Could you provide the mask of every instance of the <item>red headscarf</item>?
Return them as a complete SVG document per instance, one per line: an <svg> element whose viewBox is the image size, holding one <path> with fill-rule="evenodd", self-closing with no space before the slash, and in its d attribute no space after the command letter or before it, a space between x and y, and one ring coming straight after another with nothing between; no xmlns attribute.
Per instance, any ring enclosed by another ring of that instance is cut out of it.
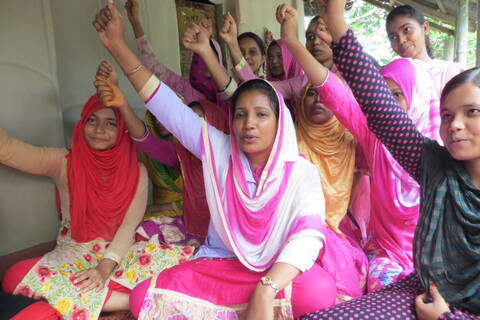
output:
<svg viewBox="0 0 480 320"><path fill-rule="evenodd" d="M107 241L111 241L119 228L136 192L139 176L139 170L136 151L126 131L126 125L118 110L113 108L117 121L118 135L114 146L104 151L95 150L89 147L84 135L84 127L91 114L105 107L99 100L97 96L93 94L84 106L81 117L74 130L72 142L72 148L67 156L68 186L70 199L71 231L73 239L79 242L86 242L101 238Z"/></svg>

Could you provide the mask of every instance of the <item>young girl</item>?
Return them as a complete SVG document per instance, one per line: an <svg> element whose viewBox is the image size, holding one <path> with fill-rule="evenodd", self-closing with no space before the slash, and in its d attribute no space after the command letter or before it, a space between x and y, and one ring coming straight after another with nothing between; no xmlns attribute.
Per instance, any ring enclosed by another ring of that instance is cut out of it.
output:
<svg viewBox="0 0 480 320"><path fill-rule="evenodd" d="M454 76L463 71L462 66L458 63L435 59L433 54L433 50L428 36L429 28L429 23L424 18L422 12L418 9L409 5L403 5L395 8L388 14L386 22L387 33L393 50L401 57L418 59L424 62L426 67L431 73L437 88L439 96L446 83Z"/></svg>
<svg viewBox="0 0 480 320"><path fill-rule="evenodd" d="M210 214L206 202L201 162L180 144L174 141L174 137L160 124L153 114L147 111L146 116L146 126L135 114L128 105L118 108L125 120L130 135L137 149L148 155L146 161L150 164L149 175L154 185L159 184L163 187L159 193L162 202L160 216L182 216L177 218L153 218L143 222L138 231L143 236L149 238L154 234L159 234L160 239L168 243L190 243L189 239L202 242L206 236ZM193 109L219 130L228 132L227 115L215 105L207 100L200 103L191 103ZM116 85L118 77L115 69L111 63L104 61L99 67L97 74ZM160 139L158 135L167 133L171 140ZM181 205L176 204L181 199ZM149 214L146 219L153 215Z"/></svg>
<svg viewBox="0 0 480 320"><path fill-rule="evenodd" d="M306 317L306 319L328 319L340 315L345 319L363 319L399 317L403 319L416 319L415 314L421 319L460 319L479 318L460 310L467 310L478 315L480 311L480 284L478 280L478 242L476 238L479 227L475 217L480 183L476 164L480 156L476 150L477 128L476 108L480 103L480 70L473 69L454 78L444 89L441 100L442 120L440 131L445 147L422 135L398 104L385 82L349 29L343 17L345 1L329 0L326 8L330 28L336 43L335 60L352 89L364 112L370 128L389 150L393 156L413 178L419 182L421 189L421 213L414 240L415 272L393 285L364 297ZM285 40L308 74L327 106L332 106L341 101L345 108L356 108L355 100L350 96L338 94L341 85L335 77L319 64L299 44L292 29L296 19L288 10L278 11L278 17L281 22Z"/></svg>
<svg viewBox="0 0 480 320"><path fill-rule="evenodd" d="M55 249L42 257L21 261L7 270L3 280L3 287L6 292L45 299L68 319L82 316L97 319L100 311L128 310L128 289L109 280L115 269L120 263L133 243L135 230L145 211L147 196L147 176L145 167L137 162L137 154L132 142L125 130L125 122L117 110L105 107L94 94L86 103L74 132L71 150L31 146L21 142L7 135L6 131L0 130L0 163L27 173L51 177L55 185L61 213L61 224Z"/></svg>
<svg viewBox="0 0 480 320"><path fill-rule="evenodd" d="M315 167L299 155L292 121L281 98L270 85L262 80L254 80L243 85L237 90L232 101L231 135L226 135L203 122L173 94L169 88L141 66L139 61L124 43L120 15L112 3L100 12L94 24L104 45L118 61L123 70L137 69L136 73L127 72L132 83L146 101L148 107L179 140L183 145L202 160L211 219L207 244L201 248L195 260L171 269L152 280L138 286L131 300L132 309L143 318L153 317L162 318L174 313L179 316L211 318L234 316L233 313L246 314L248 319L273 319L274 313L280 318L290 318L290 290L284 290L293 281L292 303L293 313L296 317L315 307L321 308L334 303L337 289L353 296L362 295L358 283L349 283L344 279L355 275L355 261L340 243L345 243L324 225L324 200L319 178ZM322 247L321 265L315 262ZM335 272L344 268L345 273ZM314 294L321 291L322 295Z"/></svg>

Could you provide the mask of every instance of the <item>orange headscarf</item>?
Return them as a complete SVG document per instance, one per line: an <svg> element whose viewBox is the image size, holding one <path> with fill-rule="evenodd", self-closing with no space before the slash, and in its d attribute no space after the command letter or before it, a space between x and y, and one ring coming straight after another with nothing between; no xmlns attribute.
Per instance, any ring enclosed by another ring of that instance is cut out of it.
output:
<svg viewBox="0 0 480 320"><path fill-rule="evenodd" d="M139 178L139 170L136 151L126 131L126 125L118 110L113 109L117 120L118 135L116 142L112 148L104 151L98 151L89 147L84 135L84 127L90 115L100 109L105 108L100 102L96 94L89 98L83 109L80 120L73 131L72 148L67 156L67 162L68 185L70 201L71 231L73 239L79 242L86 242L101 238L107 241L111 241L115 235L135 195Z"/></svg>
<svg viewBox="0 0 480 320"><path fill-rule="evenodd" d="M296 130L299 150L310 161L316 166L319 172L326 202L326 210L327 224L334 230L339 233L339 224L347 212L350 198L353 181L355 165L355 157L356 141L349 131L342 126L335 116L334 116L325 123L320 125L312 123L306 116L304 102L306 94L311 86L311 84L307 84L303 92L301 101L299 101L297 109L297 126Z"/></svg>

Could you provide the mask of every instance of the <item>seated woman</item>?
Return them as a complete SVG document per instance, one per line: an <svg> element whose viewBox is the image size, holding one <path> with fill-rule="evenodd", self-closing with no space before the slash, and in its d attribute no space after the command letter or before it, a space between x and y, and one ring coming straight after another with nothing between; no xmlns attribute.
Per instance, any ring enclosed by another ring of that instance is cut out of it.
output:
<svg viewBox="0 0 480 320"><path fill-rule="evenodd" d="M421 134L413 122L399 105L382 77L363 51L343 17L345 1L329 1L327 6L328 22L336 43L335 60L350 86L367 119L369 127L388 149L401 166L420 184L421 200L421 210L414 241L415 272L404 279L386 288L323 311L319 311L305 317L305 319L331 319L341 314L344 319L400 318L405 319L480 319L480 308L479 255L477 207L479 202L479 176L477 163L479 158L477 143L479 122L477 116L480 99L480 69L472 69L453 78L444 89L440 100L442 119L440 134L446 146L440 146L437 142ZM352 97L342 94L340 82L303 49L299 44L291 43L290 49L302 64L312 82L318 85L317 90L322 96L326 105L333 106L340 102L346 108L353 110L359 106ZM290 23L292 16L285 12L280 17L284 24Z"/></svg>
<svg viewBox="0 0 480 320"><path fill-rule="evenodd" d="M326 222L335 231L340 233L339 225L347 213L354 179L356 147L356 140L352 135L338 120L328 108L322 103L319 95L309 83L305 88L302 101L297 107L296 133L300 153L317 167L322 184L326 202Z"/></svg>
<svg viewBox="0 0 480 320"><path fill-rule="evenodd" d="M183 97L187 104L196 101L208 100L215 103L217 99L218 88L216 87L214 82L210 81L210 76L206 70L205 65L197 55L192 55L192 61L189 75L189 79L184 78L169 69L158 60L153 49L150 44L141 24L139 12L140 10L140 4L139 0L127 0L125 4L125 8L136 39L135 40L139 52L146 67L150 70L162 81ZM217 58L222 65L222 55L220 45L214 39L210 39L210 43L215 52ZM200 21L201 24L208 30L210 38L213 31L211 17ZM235 87L229 89L233 92Z"/></svg>
<svg viewBox="0 0 480 320"><path fill-rule="evenodd" d="M402 57L418 59L424 62L426 67L431 73L439 96L446 83L454 76L463 71L463 67L459 63L435 59L428 34L429 30L429 22L425 20L424 16L420 10L409 5L402 5L394 8L388 15L386 21L386 28L389 40L393 51Z"/></svg>
<svg viewBox="0 0 480 320"><path fill-rule="evenodd" d="M143 217L147 199L147 174L144 166L138 163L136 150L126 131L124 119L116 109L108 108L100 102L97 96L93 94L84 106L81 117L74 130L71 150L33 146L16 140L0 128L0 163L23 172L51 177L55 185L61 214L60 228L55 249L44 256L19 262L7 270L2 282L4 291L46 300L67 318L82 316L96 319L101 311L128 310L129 289L108 280L134 242L135 229Z"/></svg>
<svg viewBox="0 0 480 320"><path fill-rule="evenodd" d="M176 141L173 137L149 111L146 112L146 127L128 105L118 108L125 120L130 136L138 150L146 153L147 168L153 184L159 184L163 185L161 196L163 200L162 207L166 209L160 212L160 216L180 216L176 218L154 218L152 214L148 214L136 232L145 238L149 238L155 234L159 234L159 240L168 243L193 245L197 247L203 242L206 236L210 218L203 182L203 177L201 161ZM223 132L228 132L227 115L215 105L207 100L199 102L191 102L190 107L200 116L205 118L207 122ZM112 84L117 84L118 78L116 71L111 63L104 61L99 67L97 75L109 80ZM169 134L170 140L161 139L160 135ZM183 207L177 208L177 200L182 200Z"/></svg>
<svg viewBox="0 0 480 320"><path fill-rule="evenodd" d="M202 159L207 197L213 223L209 233L207 245L202 247L194 260L159 274L157 278L139 285L131 297L132 311L142 317L162 318L174 314L178 316L212 318L246 313L249 318L272 319L275 313L278 318L291 318L290 297L294 316L304 314L313 308L322 308L335 302L337 287L354 297L362 294L358 283L345 283L341 276L357 273L355 262L342 246L343 240L324 225L324 199L317 170L312 164L299 155L292 120L281 98L267 82L255 80L243 84L236 92L232 101L234 108L231 123L231 135L227 135L204 123L173 94L171 90L148 71L141 68L133 75L129 71L136 68L140 62L124 43L120 16L114 5L110 3L98 15L94 23L100 39L122 68L156 117L193 153ZM287 289L292 281L292 293ZM321 249L320 261L316 262Z"/></svg>

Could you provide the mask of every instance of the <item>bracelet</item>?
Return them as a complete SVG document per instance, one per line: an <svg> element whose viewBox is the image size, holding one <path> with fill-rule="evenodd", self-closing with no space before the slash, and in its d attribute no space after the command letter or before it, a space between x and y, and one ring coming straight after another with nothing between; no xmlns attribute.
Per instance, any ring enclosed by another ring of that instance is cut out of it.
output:
<svg viewBox="0 0 480 320"><path fill-rule="evenodd" d="M218 92L221 93L222 93L226 91L231 84L233 80L233 78L231 77L229 77L229 81L228 82L223 89Z"/></svg>
<svg viewBox="0 0 480 320"><path fill-rule="evenodd" d="M109 259L117 263L118 264L120 264L121 258L119 255L111 251L108 251L104 254L103 259Z"/></svg>
<svg viewBox="0 0 480 320"><path fill-rule="evenodd" d="M279 290L280 291L276 283L273 282L270 278L265 276L261 278L260 283L265 286L269 286L274 290L275 294L278 294Z"/></svg>
<svg viewBox="0 0 480 320"><path fill-rule="evenodd" d="M127 77L132 75L139 71L139 70L143 68L143 65L141 63L136 67L134 68L130 71L124 74L127 76Z"/></svg>

